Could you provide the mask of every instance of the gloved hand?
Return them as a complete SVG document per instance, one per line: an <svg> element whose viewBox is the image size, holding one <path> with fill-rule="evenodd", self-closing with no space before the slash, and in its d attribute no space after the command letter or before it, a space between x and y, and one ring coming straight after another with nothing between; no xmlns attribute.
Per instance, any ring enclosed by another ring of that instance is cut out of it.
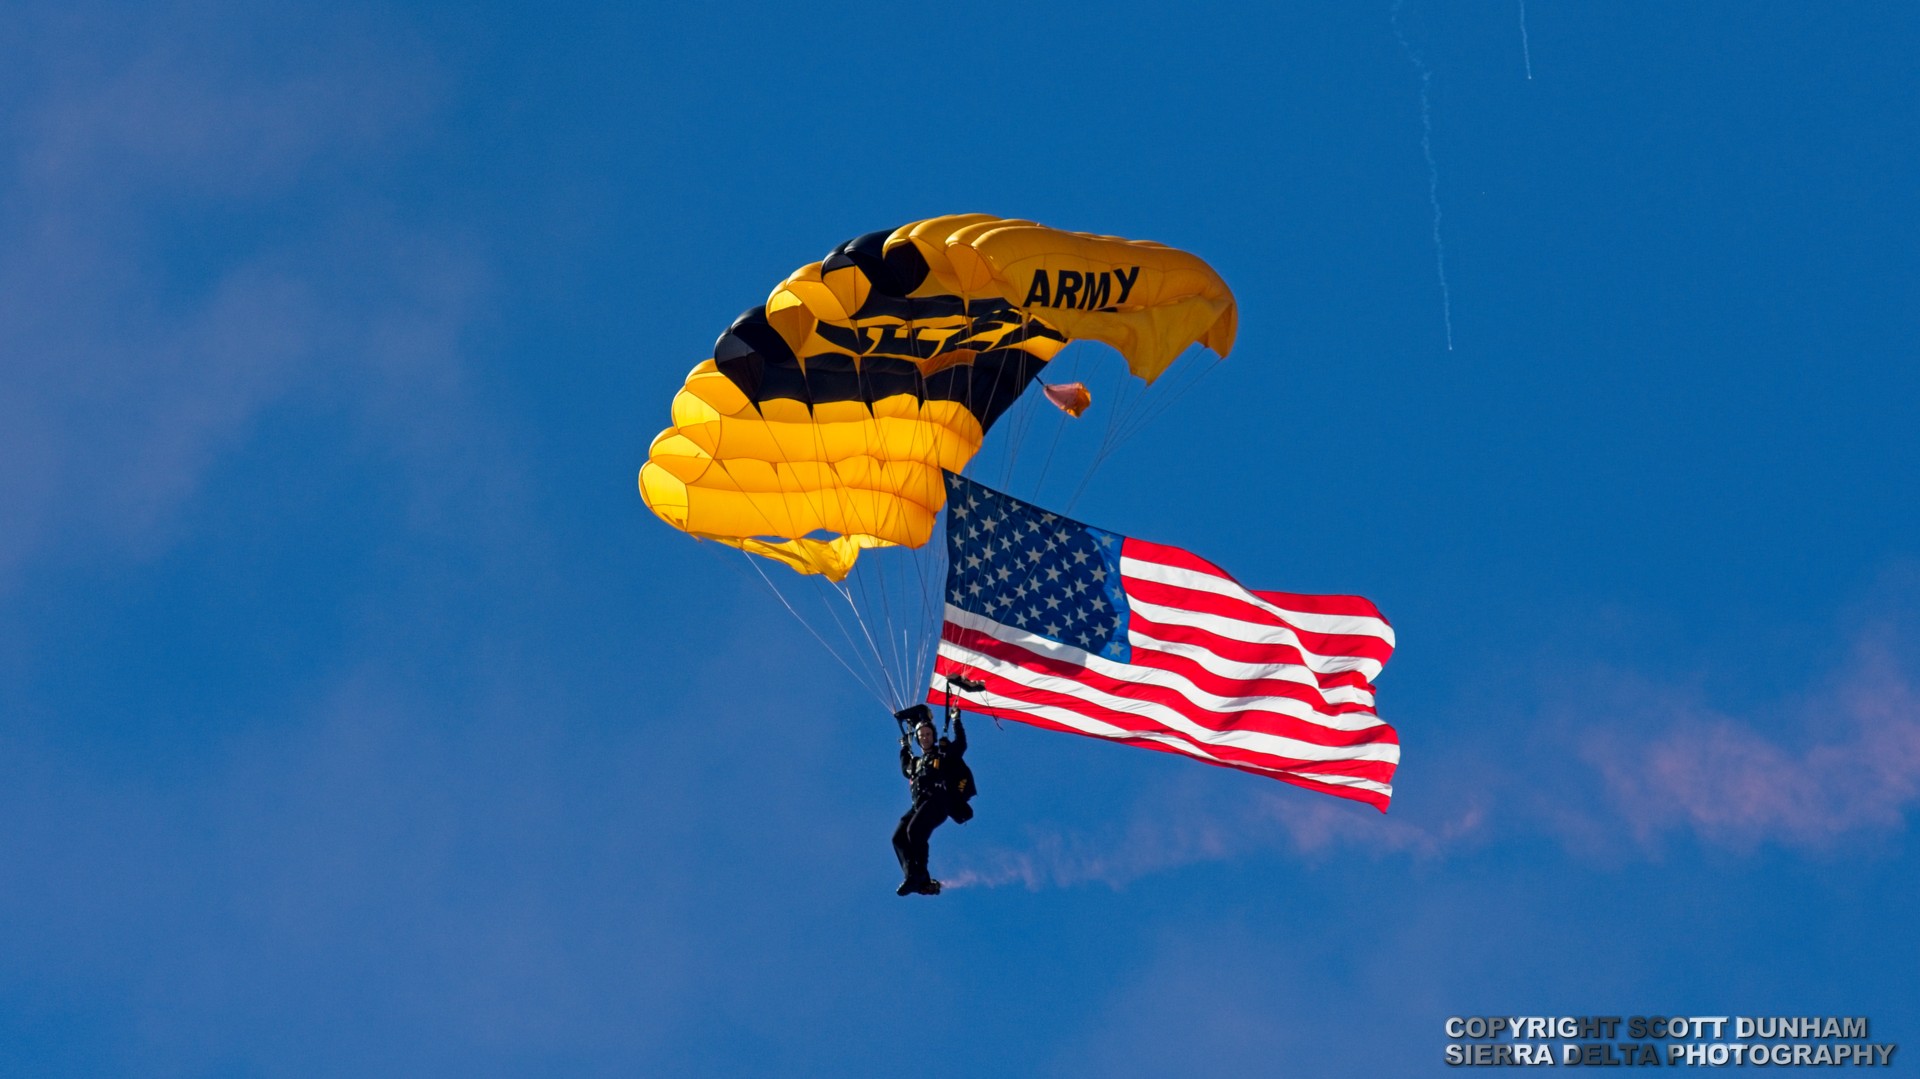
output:
<svg viewBox="0 0 1920 1079"><path fill-rule="evenodd" d="M899 747L903 750L907 749L909 744L909 737L903 734L900 739L899 743Z"/></svg>

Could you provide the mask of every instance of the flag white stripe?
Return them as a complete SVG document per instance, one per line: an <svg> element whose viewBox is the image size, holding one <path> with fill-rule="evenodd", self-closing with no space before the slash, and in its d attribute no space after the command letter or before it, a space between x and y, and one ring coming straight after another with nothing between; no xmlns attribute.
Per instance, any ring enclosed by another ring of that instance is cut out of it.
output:
<svg viewBox="0 0 1920 1079"><path fill-rule="evenodd" d="M1187 626L1219 637L1256 645L1290 647L1298 651L1308 668L1320 674L1334 674L1358 671L1371 683L1383 668L1383 662L1366 657L1347 655L1324 656L1305 648L1294 630L1149 602L1130 595L1126 598L1129 606L1155 622Z"/></svg>
<svg viewBox="0 0 1920 1079"><path fill-rule="evenodd" d="M1271 613L1301 630L1317 633L1374 637L1393 647L1396 638L1392 629L1382 618L1297 611L1279 606L1254 594L1232 579L1131 557L1123 557L1120 562L1123 577L1131 577L1214 594L1242 601Z"/></svg>
<svg viewBox="0 0 1920 1079"><path fill-rule="evenodd" d="M1287 736L1252 730L1218 730L1205 726L1174 708L1157 702L1118 696L1074 680L1032 671L1018 665L943 640L938 651L950 659L981 668L1027 688L1085 700L1104 709L1138 716L1161 728L1179 732L1202 744L1237 748L1253 753L1310 761L1372 760L1398 762L1399 746L1391 742L1346 746L1327 746ZM998 631L988 630L993 637L1032 651L1099 671L1093 660L1121 667L1072 647L995 624ZM1123 668L1130 675L1137 675L1138 668ZM1025 640L1008 640L1008 635Z"/></svg>
<svg viewBox="0 0 1920 1079"><path fill-rule="evenodd" d="M1377 716L1360 713L1327 714L1315 710L1308 702L1276 695L1220 696L1203 689L1178 672L1120 662L1011 627L949 604L945 615L947 623L979 631L994 638L1044 656L1123 681L1158 686L1173 691L1202 709L1225 712L1260 710L1282 714L1332 730L1353 731L1385 725Z"/></svg>
<svg viewBox="0 0 1920 1079"><path fill-rule="evenodd" d="M1291 663L1260 664L1240 662L1221 656L1201 645L1161 640L1136 628L1129 628L1129 642L1136 652L1155 652L1186 658L1217 676L1236 680L1265 679L1289 681L1311 689L1329 704L1356 704L1371 709L1376 704L1373 693L1355 686L1338 685L1322 687L1315 676L1303 665Z"/></svg>

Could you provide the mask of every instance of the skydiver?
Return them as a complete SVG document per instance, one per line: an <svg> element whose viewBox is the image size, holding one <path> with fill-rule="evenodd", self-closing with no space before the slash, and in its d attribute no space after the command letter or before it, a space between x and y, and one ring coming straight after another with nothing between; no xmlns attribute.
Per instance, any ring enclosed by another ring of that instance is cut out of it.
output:
<svg viewBox="0 0 1920 1079"><path fill-rule="evenodd" d="M896 713L895 718L912 733L903 733L900 742L901 773L910 783L912 805L900 820L892 840L904 877L895 894L903 896L913 893L936 895L941 892L941 882L931 879L927 869L929 838L933 831L950 817L963 824L974 815L968 803L975 791L972 775L963 758L967 747L965 731L956 709L949 709L953 738L938 737L927 705L918 704ZM919 755L912 753L910 742L918 744Z"/></svg>

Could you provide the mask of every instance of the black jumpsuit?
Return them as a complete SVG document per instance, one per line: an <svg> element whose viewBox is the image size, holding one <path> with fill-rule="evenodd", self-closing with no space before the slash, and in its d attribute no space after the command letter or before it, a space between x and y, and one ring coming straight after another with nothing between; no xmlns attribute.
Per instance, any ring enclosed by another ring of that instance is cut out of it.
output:
<svg viewBox="0 0 1920 1079"><path fill-rule="evenodd" d="M893 837L893 845L906 881L924 884L929 878L927 867L929 838L933 830L950 818L952 801L947 779L965 752L967 743L963 725L956 716L953 725L954 732L952 740L941 738L933 749L916 757L905 744L900 751L902 773L910 781L913 805L901 818Z"/></svg>

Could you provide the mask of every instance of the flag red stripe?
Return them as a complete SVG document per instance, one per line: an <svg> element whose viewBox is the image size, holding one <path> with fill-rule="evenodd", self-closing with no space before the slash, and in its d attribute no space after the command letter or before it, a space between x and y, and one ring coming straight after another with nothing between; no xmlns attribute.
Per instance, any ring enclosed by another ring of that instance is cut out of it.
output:
<svg viewBox="0 0 1920 1079"><path fill-rule="evenodd" d="M1357 596L1317 595L1248 589L1253 596L1287 609L1310 613L1375 618L1390 626L1391 624L1372 602Z"/></svg>
<svg viewBox="0 0 1920 1079"><path fill-rule="evenodd" d="M1283 607L1304 612L1377 618L1386 622L1376 605L1363 597L1342 595L1302 594L1277 591L1258 591L1247 589L1250 593ZM1122 556L1147 561L1217 577L1239 584L1236 578L1216 565L1185 550L1129 537L1123 540Z"/></svg>
<svg viewBox="0 0 1920 1079"><path fill-rule="evenodd" d="M1135 558L1231 580L1232 576L1216 565L1184 549L1154 543L1126 536L1122 542L1121 552L1122 558Z"/></svg>
<svg viewBox="0 0 1920 1079"><path fill-rule="evenodd" d="M1287 645L1254 643L1225 638L1195 627L1156 622L1135 610L1129 613L1130 624L1150 636L1161 640L1197 646L1230 661L1245 663L1286 663L1298 666L1323 688L1339 686L1355 687L1371 691L1373 685L1360 670L1330 673L1315 672L1304 663L1297 649Z"/></svg>
<svg viewBox="0 0 1920 1079"><path fill-rule="evenodd" d="M1371 686L1362 679L1356 684L1324 686L1311 670L1298 662L1287 662L1279 647L1235 642L1240 649L1222 648L1220 642L1191 627L1162 627L1141 617L1135 617L1128 630L1132 664L1194 675L1196 688L1222 696L1272 695L1299 702L1321 715L1342 716L1357 712L1371 714L1373 705ZM949 606L946 619L978 630L1002 624L983 614ZM1172 640L1175 633L1203 635L1192 640ZM1246 654L1246 661L1221 655L1222 650Z"/></svg>
<svg viewBox="0 0 1920 1079"><path fill-rule="evenodd" d="M1382 639L1370 636L1322 633L1303 629L1286 621L1269 610L1244 600L1130 576L1123 576L1124 590L1129 598L1282 630L1294 634L1303 648L1317 656L1326 657L1359 656L1383 663L1392 655L1392 646Z"/></svg>
<svg viewBox="0 0 1920 1079"><path fill-rule="evenodd" d="M1222 762L1192 756L1167 745L1150 740L1127 738L1095 738L1101 740L1177 755L1182 759L1247 772L1314 791L1369 804L1383 812L1387 812L1390 796L1386 793L1366 788L1328 784L1295 774L1243 768ZM1016 710L981 706L969 706L969 710L1045 729L1088 737L1094 737L1072 727Z"/></svg>
<svg viewBox="0 0 1920 1079"><path fill-rule="evenodd" d="M1189 656L1157 650L1136 641L1133 645L1130 660L1131 665L1167 671L1185 678L1201 690L1221 696L1270 696L1297 700L1324 715L1374 714L1374 706L1357 702L1331 702L1308 685L1280 678L1233 678L1212 672Z"/></svg>
<svg viewBox="0 0 1920 1079"><path fill-rule="evenodd" d="M1226 764L1264 771L1275 770L1298 774L1317 774L1329 776L1350 776L1388 785L1398 764L1394 761L1339 759L1324 760L1306 759L1259 752L1240 747L1199 741L1134 713L1116 711L1092 703L1083 698L1029 686L995 673L990 669L970 666L947 655L936 661L936 673L967 671L987 684L986 695L1031 705L1057 708L1126 731L1174 739ZM1097 734L1088 736L1119 740L1130 738Z"/></svg>
<svg viewBox="0 0 1920 1079"><path fill-rule="evenodd" d="M1112 677L1084 666L1040 654L984 632L947 622L943 628L942 639L961 647L1039 673L1070 680L1113 695L1163 705L1209 729L1220 731L1244 730L1280 736L1327 747L1338 747L1397 743L1397 734L1386 724L1355 730L1341 730L1283 713L1254 708L1224 712L1203 707L1174 688ZM1127 723L1139 724L1144 718L1130 714ZM1229 696L1261 696L1253 693L1234 693Z"/></svg>
<svg viewBox="0 0 1920 1079"><path fill-rule="evenodd" d="M1289 610L1306 613L1378 619L1384 624L1391 625L1375 604L1361 596L1322 594L1305 594L1271 590L1249 590L1229 573L1208 561L1181 549L1125 537L1122 547L1122 557L1215 577L1230 582L1253 596Z"/></svg>
<svg viewBox="0 0 1920 1079"><path fill-rule="evenodd" d="M1318 792L1365 803L1385 812L1390 804L1390 793L1367 788L1322 782L1297 773L1236 764L1193 755L1156 740L1126 736L1110 738L1093 735L1069 725L1021 710L968 702L967 711L1003 718L1041 728L1175 754L1185 759L1249 772ZM929 703L940 703L944 698L942 692L929 690ZM960 671L960 665L944 659L939 664L947 670ZM1062 706L1075 703L1069 699Z"/></svg>

